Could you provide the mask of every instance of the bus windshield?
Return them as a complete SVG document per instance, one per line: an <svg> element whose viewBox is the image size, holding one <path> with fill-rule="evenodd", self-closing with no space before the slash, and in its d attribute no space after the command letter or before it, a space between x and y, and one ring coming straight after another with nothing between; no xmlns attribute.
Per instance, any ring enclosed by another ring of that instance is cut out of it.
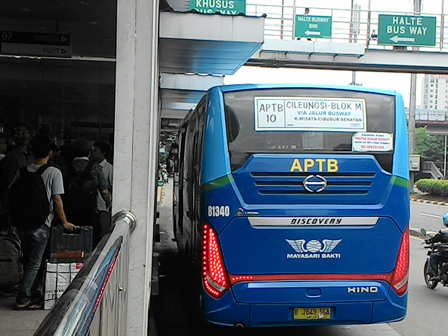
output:
<svg viewBox="0 0 448 336"><path fill-rule="evenodd" d="M385 170L391 171L392 167L393 143L393 135L395 127L395 97L384 94L330 89L278 89L243 91L229 92L224 95L227 135L232 171L242 167L251 154L260 153L330 153L334 152L345 153L366 153L353 146L353 137L359 134L379 134L387 136L391 144L379 150L372 149L368 152L374 155Z"/></svg>

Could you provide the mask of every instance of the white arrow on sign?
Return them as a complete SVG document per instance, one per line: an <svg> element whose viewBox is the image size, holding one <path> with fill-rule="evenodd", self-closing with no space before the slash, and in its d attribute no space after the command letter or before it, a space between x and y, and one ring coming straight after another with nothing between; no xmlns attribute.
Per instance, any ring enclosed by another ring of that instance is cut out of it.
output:
<svg viewBox="0 0 448 336"><path fill-rule="evenodd" d="M396 43L399 42L415 42L415 38L398 37L398 35L395 36L389 39Z"/></svg>
<svg viewBox="0 0 448 336"><path fill-rule="evenodd" d="M305 34L308 35L319 35L321 34L318 30L317 32L315 31L310 31L309 30L305 31Z"/></svg>

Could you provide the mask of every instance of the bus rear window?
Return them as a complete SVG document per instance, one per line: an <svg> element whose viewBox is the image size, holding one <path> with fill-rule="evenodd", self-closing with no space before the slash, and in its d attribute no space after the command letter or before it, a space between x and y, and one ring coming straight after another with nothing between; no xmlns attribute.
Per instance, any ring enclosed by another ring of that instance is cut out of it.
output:
<svg viewBox="0 0 448 336"><path fill-rule="evenodd" d="M391 172L393 148L393 135L395 127L395 96L343 90L327 89L269 89L229 92L224 95L227 134L232 170L242 167L251 154L260 153L360 153L360 146L353 146L353 139L359 135L368 134L381 135L387 138L391 143L384 149L377 150L373 148L367 152L375 155L384 169Z"/></svg>

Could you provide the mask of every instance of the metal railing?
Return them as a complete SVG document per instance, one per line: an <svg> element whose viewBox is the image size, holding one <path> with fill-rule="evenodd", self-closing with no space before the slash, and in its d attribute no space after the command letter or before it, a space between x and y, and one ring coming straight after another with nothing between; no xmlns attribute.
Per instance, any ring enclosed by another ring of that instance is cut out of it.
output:
<svg viewBox="0 0 448 336"><path fill-rule="evenodd" d="M317 40L324 42L356 43L363 44L367 47L373 49L392 49L394 46L386 45L379 45L377 41L378 29L378 22L379 14L418 16L416 15L436 17L436 45L431 47L419 47L423 51L441 51L448 52L447 36L448 28L446 14L436 13L415 13L411 11L400 12L394 11L383 11L363 9L358 5L351 9L318 8L308 7L310 11L309 15L324 16L332 16L332 33L330 38L318 38ZM294 29L295 15L300 15L304 14L305 6L296 6L296 0L276 0L262 3L263 0L246 0L246 15L255 16L266 15L265 24L265 39L274 39L295 40Z"/></svg>
<svg viewBox="0 0 448 336"><path fill-rule="evenodd" d="M423 172L428 173L430 173L434 179L443 179L444 177L444 176L437 167L432 161L427 161L423 163Z"/></svg>
<svg viewBox="0 0 448 336"><path fill-rule="evenodd" d="M39 336L59 335L63 336L106 335L126 335L127 290L129 258L129 250L130 236L136 225L136 220L133 214L129 212L120 212L113 216L113 229L111 233L104 237L87 260L83 267L44 320L34 335Z"/></svg>
<svg viewBox="0 0 448 336"><path fill-rule="evenodd" d="M429 123L439 123L444 124L448 123L448 110L432 110L420 109L416 109L415 114L415 121L417 122L424 123L428 122ZM409 112L406 108L405 114L406 112L406 118L409 119Z"/></svg>
<svg viewBox="0 0 448 336"><path fill-rule="evenodd" d="M415 118L416 121L422 121L437 122L441 122L445 123L448 119L448 111L439 111L435 110L437 111L416 111Z"/></svg>

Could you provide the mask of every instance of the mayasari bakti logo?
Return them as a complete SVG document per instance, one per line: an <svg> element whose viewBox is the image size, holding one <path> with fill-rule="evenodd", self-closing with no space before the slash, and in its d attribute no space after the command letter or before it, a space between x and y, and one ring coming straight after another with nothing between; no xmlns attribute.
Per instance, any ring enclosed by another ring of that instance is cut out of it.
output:
<svg viewBox="0 0 448 336"><path fill-rule="evenodd" d="M323 239L322 242L318 240L311 240L307 242L303 239L294 240L286 239L287 243L298 253L288 253L286 258L295 258L299 259L303 258L308 259L337 259L341 257L341 253L331 253L343 239L332 240L328 239Z"/></svg>

